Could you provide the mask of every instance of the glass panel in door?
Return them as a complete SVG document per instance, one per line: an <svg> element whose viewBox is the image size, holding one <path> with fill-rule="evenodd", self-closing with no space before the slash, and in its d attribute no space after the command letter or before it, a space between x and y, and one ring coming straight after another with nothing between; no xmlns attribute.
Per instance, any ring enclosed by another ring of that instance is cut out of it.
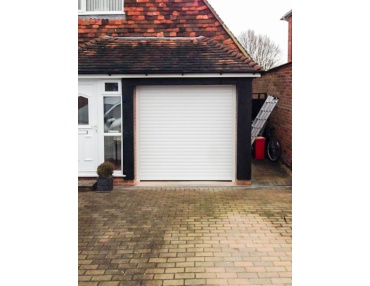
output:
<svg viewBox="0 0 370 286"><path fill-rule="evenodd" d="M88 98L81 96L79 96L78 99L78 124L81 125L88 125L89 123L88 103Z"/></svg>
<svg viewBox="0 0 370 286"><path fill-rule="evenodd" d="M105 136L104 139L104 149L105 161L108 161L114 164L114 170L121 170L121 136Z"/></svg>

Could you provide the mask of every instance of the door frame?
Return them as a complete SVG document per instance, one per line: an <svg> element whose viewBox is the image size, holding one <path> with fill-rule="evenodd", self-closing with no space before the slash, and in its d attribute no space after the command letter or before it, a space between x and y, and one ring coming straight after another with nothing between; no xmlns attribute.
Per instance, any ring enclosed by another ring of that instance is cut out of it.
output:
<svg viewBox="0 0 370 286"><path fill-rule="evenodd" d="M80 77L78 81L79 89L79 95L88 96L94 106L90 109L89 105L89 124L92 117L95 116L95 124L91 127L95 127L96 131L95 156L96 164L95 168L88 171L82 171L78 170L78 177L98 177L96 172L98 165L104 162L104 97L118 97L122 100L122 83L120 79L116 79L112 80L108 79L80 79ZM90 84L94 86L93 90L93 94L88 95L80 91L80 85L84 84ZM118 91L105 91L105 83L118 83ZM122 173L122 164L123 156L121 152L121 170L115 170L113 174L116 177L125 177ZM78 129L82 129L84 125L78 125ZM122 140L121 138L121 149L122 151ZM120 135L122 139L122 129Z"/></svg>

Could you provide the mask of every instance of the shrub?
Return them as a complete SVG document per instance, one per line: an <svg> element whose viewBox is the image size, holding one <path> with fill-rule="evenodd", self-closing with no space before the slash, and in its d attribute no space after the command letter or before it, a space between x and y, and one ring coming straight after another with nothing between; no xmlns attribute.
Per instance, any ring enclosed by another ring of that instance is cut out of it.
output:
<svg viewBox="0 0 370 286"><path fill-rule="evenodd" d="M101 164L100 164L97 169L97 174L101 177L108 177L112 176L114 168L114 165L110 162L105 162Z"/></svg>

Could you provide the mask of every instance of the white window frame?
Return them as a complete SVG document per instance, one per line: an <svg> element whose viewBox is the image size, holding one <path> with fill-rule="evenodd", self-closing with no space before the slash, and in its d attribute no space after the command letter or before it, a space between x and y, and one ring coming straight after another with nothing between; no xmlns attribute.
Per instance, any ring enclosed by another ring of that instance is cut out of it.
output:
<svg viewBox="0 0 370 286"><path fill-rule="evenodd" d="M88 0L81 0L81 9L78 10L78 14L81 15L107 15L112 14L116 15L119 14L124 14L124 10L123 12L124 6L124 0L120 0L122 1L122 11L86 11L86 1Z"/></svg>
<svg viewBox="0 0 370 286"><path fill-rule="evenodd" d="M120 80L99 80L98 91L99 96L98 99L98 108L101 112L98 116L97 121L98 119L98 130L100 130L98 137L99 146L102 146L102 151L100 154L99 161L103 163L105 159L104 146L104 137L110 137L121 136L121 152L123 151L123 143L122 128L120 133L105 133L104 130L103 114L104 104L104 97L117 97L121 98L121 109L122 107L122 85ZM118 91L105 91L105 83L118 83ZM121 153L121 170L114 170L113 175L115 177L122 177L122 171L123 157ZM123 116L122 112L120 116Z"/></svg>

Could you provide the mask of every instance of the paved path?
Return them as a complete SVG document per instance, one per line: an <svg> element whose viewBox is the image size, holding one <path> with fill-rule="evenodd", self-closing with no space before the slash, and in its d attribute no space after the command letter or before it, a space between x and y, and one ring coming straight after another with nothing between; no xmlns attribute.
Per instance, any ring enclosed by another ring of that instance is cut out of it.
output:
<svg viewBox="0 0 370 286"><path fill-rule="evenodd" d="M291 246L292 227L291 220L291 187L276 187L262 189L242 188L116 188L111 193L79 192L79 286L92 285L96 286L169 285L291 285Z"/></svg>

